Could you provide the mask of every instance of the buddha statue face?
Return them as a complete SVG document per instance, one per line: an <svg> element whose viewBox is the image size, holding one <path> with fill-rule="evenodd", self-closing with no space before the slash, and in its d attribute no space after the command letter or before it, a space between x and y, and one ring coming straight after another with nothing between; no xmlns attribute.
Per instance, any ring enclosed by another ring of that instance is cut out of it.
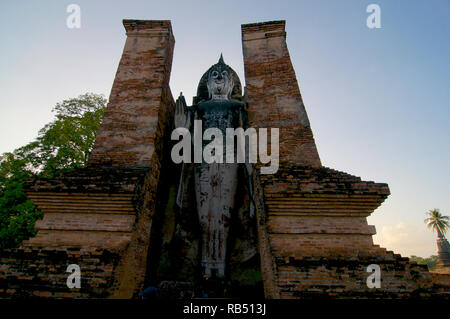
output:
<svg viewBox="0 0 450 319"><path fill-rule="evenodd" d="M232 75L231 71L227 65L223 63L222 57L217 64L212 67L209 73L208 78L207 85L210 98L214 100L217 99L225 100L229 100L232 92L233 86L233 82Z"/></svg>

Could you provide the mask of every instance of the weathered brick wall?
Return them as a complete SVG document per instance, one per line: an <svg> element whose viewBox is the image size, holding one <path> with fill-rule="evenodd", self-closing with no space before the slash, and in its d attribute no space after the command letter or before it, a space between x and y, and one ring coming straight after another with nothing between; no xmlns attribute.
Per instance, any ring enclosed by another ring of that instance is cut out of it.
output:
<svg viewBox="0 0 450 319"><path fill-rule="evenodd" d="M168 85L172 60L174 41L169 21L147 21L125 20L124 24L128 35L106 112L87 168L49 180L31 181L26 187L27 193L44 213L44 219L37 223L38 234L17 248L0 251L0 297L25 296L69 298L78 297L102 297L131 298L143 287L158 185L167 136L173 118L174 102ZM254 175L259 247L265 294L268 298L337 297L406 297L429 294L432 283L427 269L373 244L374 227L367 225L366 217L383 202L389 194L388 185L362 181L357 177L322 167L316 148L285 41L284 21L243 26L244 65L248 90L250 123L254 127L280 127L280 170L274 175ZM365 284L366 266L373 263L379 264L382 270L382 289L370 290ZM66 266L73 263L80 265L82 273L82 289L69 290L66 285Z"/></svg>
<svg viewBox="0 0 450 319"><path fill-rule="evenodd" d="M44 214L44 218L36 223L37 235L31 239L23 241L19 248L5 250L0 252L0 297L50 297L61 298L106 297L114 295L118 288L119 278L117 269L131 241L136 217L136 186L143 182L147 169L97 168L95 169L83 169L51 179L41 179L28 182L25 186L28 195ZM76 264L80 266L82 284L81 289L69 289L66 284L67 276L66 269L69 264Z"/></svg>
<svg viewBox="0 0 450 319"><path fill-rule="evenodd" d="M319 168L303 167L289 165L282 161L282 165L276 175L261 175L261 182L263 186L268 219L267 227L271 237L271 241L274 252L295 253L299 255L312 252L318 255L334 252L362 249L370 249L373 245L372 236L375 232L374 227L367 224L366 217L383 202L389 193L388 185L361 181L359 178L323 167Z"/></svg>
<svg viewBox="0 0 450 319"><path fill-rule="evenodd" d="M136 222L133 227L133 231L131 241L126 253L123 257L118 272L120 287L113 297L120 298L130 298L138 293L143 288L147 266L147 256L150 244L152 220L156 210L156 199L161 168L164 160L163 156L166 152L164 147L169 147L169 143L165 143L170 135L174 116L175 103L169 85L170 74L173 54L174 40L169 21L165 21L163 25L168 26L169 35L166 42L156 42L158 46L154 50L154 54L158 54L162 51L166 51L165 59L148 60L144 63L152 63L152 76L159 79L160 88L158 94L159 107L150 106L152 110L149 114L151 126L150 130L136 130L142 137L150 141L150 150L144 154L140 152L138 166L149 166L144 182L139 185L139 191L136 203ZM132 35L143 26L155 28L153 21L126 21L124 23L127 29L127 34ZM155 37L154 33L143 32L143 37ZM161 34L156 32L158 41L162 41ZM135 59L135 64L144 62ZM127 161L126 165L133 164ZM123 105L127 107L128 103Z"/></svg>
<svg viewBox="0 0 450 319"><path fill-rule="evenodd" d="M143 183L139 185L139 190L136 200L136 222L133 227L133 231L131 241L126 253L121 260L122 263L118 271L118 275L120 286L114 297L121 298L130 298L138 293L143 287L147 269L147 258L150 242L153 218L156 212L158 183L159 184L161 168L165 159L163 156L166 152L162 146L168 147L169 143L163 143L163 141L168 139L166 134L170 134L170 130L174 113L174 102L168 86L163 91L161 107L158 115L159 121L155 136L155 151L150 162L150 166Z"/></svg>
<svg viewBox="0 0 450 319"><path fill-rule="evenodd" d="M301 165L306 165L317 167L321 165L320 159L317 151L309 121L301 96L286 44L285 21L280 21L242 25L242 39L246 85L248 92L248 109L250 126L256 128L280 128L280 159Z"/></svg>
<svg viewBox="0 0 450 319"><path fill-rule="evenodd" d="M26 245L49 247L69 246L110 248L125 247L131 238L136 213L134 201L136 186L143 182L147 169L131 169L113 168L103 169L99 168L78 169L74 172L60 176L54 179L42 179L28 182L25 186L27 194L44 214L43 220L37 221L35 227L38 231L37 235L22 244Z"/></svg>
<svg viewBox="0 0 450 319"><path fill-rule="evenodd" d="M0 298L30 298L37 297L66 298L105 298L112 294L114 283L114 271L120 258L119 252L110 249L80 248L70 247L48 248L29 246L19 247L19 248L3 250L0 256ZM69 264L78 264L81 268L81 288L68 289L66 282L70 273L65 272Z"/></svg>
<svg viewBox="0 0 450 319"><path fill-rule="evenodd" d="M390 252L368 250L351 257L347 254L343 255L336 254L332 255L293 257L286 259L277 259L277 266L279 270L279 285L281 298L364 298L397 298L430 297L433 286L426 266L409 263L408 258L403 258ZM372 264L379 265L381 270L381 288L369 288L366 282L369 275L366 268Z"/></svg>
<svg viewBox="0 0 450 319"><path fill-rule="evenodd" d="M273 256L275 260L276 280L281 298L306 298L315 297L352 298L376 297L391 298L408 298L414 296L430 296L432 283L426 267L409 263L408 259L392 253L373 244L372 236L375 232L375 228L367 224L366 217L383 202L389 194L388 185L363 181L359 178L324 167L320 168L302 167L284 165L275 176L265 175L260 176L265 198L267 217L267 231ZM381 288L373 289L367 287L366 281L369 274L366 270L369 264L378 264L381 269Z"/></svg>
<svg viewBox="0 0 450 319"><path fill-rule="evenodd" d="M170 21L153 21L123 20L127 34L127 39L106 110L87 168L49 180L30 181L26 188L27 194L44 213L44 218L36 224L37 236L23 242L18 249L0 252L0 296L104 297L121 298L130 298L143 288L153 215L155 211L155 200L162 159L164 140L172 124L174 108L174 102L169 85L174 43ZM66 267L73 262L81 267L82 288L78 295L66 287Z"/></svg>
<svg viewBox="0 0 450 319"><path fill-rule="evenodd" d="M445 297L449 298L450 296L450 267L445 267L447 268L443 268L433 269L430 273L436 293L436 295Z"/></svg>
<svg viewBox="0 0 450 319"><path fill-rule="evenodd" d="M286 43L285 21L270 22L242 25L242 39L250 125L254 127L280 128L280 168L276 174L259 176L256 168L254 178L261 262L266 298L305 298L317 296L338 298L369 297L402 298L430 294L432 283L426 268L409 262L407 258L403 258L373 244L372 235L376 233L375 227L367 224L367 217L390 195L387 184L364 182L360 178L321 166L309 122L289 55ZM381 268L382 287L378 289L369 289L366 284L367 274L366 269L369 264L378 264Z"/></svg>
<svg viewBox="0 0 450 319"><path fill-rule="evenodd" d="M160 111L163 99L167 99L168 86L172 62L174 42L170 21L156 21L124 20L127 37L124 49L111 92L109 101L88 165L128 165L149 166L151 161L156 143L155 139L157 134Z"/></svg>

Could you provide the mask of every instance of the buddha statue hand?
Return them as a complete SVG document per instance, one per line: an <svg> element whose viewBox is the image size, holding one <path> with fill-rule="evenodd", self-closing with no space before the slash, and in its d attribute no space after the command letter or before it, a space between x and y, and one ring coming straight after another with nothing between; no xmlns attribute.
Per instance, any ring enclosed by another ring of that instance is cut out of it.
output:
<svg viewBox="0 0 450 319"><path fill-rule="evenodd" d="M176 101L175 113L174 117L175 127L177 128L181 127L189 129L190 123L190 116L187 107L185 99L181 92L180 95Z"/></svg>

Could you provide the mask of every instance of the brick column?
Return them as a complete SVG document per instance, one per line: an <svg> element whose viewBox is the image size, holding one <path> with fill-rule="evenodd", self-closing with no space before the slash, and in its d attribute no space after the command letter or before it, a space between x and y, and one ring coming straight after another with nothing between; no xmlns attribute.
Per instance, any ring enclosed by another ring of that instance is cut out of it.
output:
<svg viewBox="0 0 450 319"><path fill-rule="evenodd" d="M242 25L242 39L246 85L248 91L249 105L249 118L251 127L280 128L280 162L287 162L293 164L317 167L321 166L320 160L298 85L295 73L290 58L286 42L285 21L268 22Z"/></svg>
<svg viewBox="0 0 450 319"><path fill-rule="evenodd" d="M155 139L161 134L159 124L161 117L166 117L170 110L163 110L167 103L163 101L165 94L164 90L171 91L168 87L171 69L174 45L175 41L173 35L170 21L144 20L123 20L127 37L121 60L116 75L105 114L90 157L89 165L124 166L149 166L156 144Z"/></svg>
<svg viewBox="0 0 450 319"><path fill-rule="evenodd" d="M309 298L314 297L351 298L360 297L407 298L430 290L432 280L424 267L409 263L407 259L374 245L372 239L376 228L368 225L366 218L389 196L389 187L385 184L361 181L358 177L322 167L286 45L285 21L270 22L242 25L242 36L246 84L248 91L248 105L250 125L254 127L280 128L280 166L278 172L272 175L254 175L256 211L258 222L258 237L266 298ZM367 266L373 264L380 265L383 276L382 289L371 289L366 284Z"/></svg>
<svg viewBox="0 0 450 319"><path fill-rule="evenodd" d="M79 169L48 180L42 179L30 181L24 188L28 195L44 214L44 218L36 223L37 235L23 243L18 251L11 251L7 260L0 260L0 267L8 270L5 276L0 276L0 296L4 287L21 287L14 290L14 294L63 297L71 297L65 282L63 266L76 262L88 277L79 292L80 296L126 298L134 297L143 287L147 267L146 263L161 167L164 143L172 123L175 104L169 86L170 75L174 43L170 21L157 21L123 20L128 37L113 85L109 101L87 168ZM62 256L54 268L43 268L42 273L35 273L35 265L47 264L47 259L58 253ZM39 256L31 265L25 257L21 259L20 254ZM11 282L19 268L23 275ZM98 267L92 261L98 258ZM16 260L22 260L18 267ZM93 266L100 269L98 274Z"/></svg>

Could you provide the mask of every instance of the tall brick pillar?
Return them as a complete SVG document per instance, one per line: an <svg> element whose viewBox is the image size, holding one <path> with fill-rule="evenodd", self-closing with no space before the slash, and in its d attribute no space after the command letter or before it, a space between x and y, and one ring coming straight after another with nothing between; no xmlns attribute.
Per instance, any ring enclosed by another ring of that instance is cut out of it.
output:
<svg viewBox="0 0 450 319"><path fill-rule="evenodd" d="M155 150L156 140L161 134L160 117L169 115L163 107L168 104L167 99L171 98L169 83L175 41L173 35L170 21L136 20L123 20L127 35L125 46L112 88L107 108L89 160L89 165L134 166L149 166Z"/></svg>
<svg viewBox="0 0 450 319"><path fill-rule="evenodd" d="M389 195L389 185L362 181L357 177L322 166L316 147L286 43L285 21L273 21L269 22L242 25L242 41L248 102L249 119L251 127L280 128L279 170L276 174L258 175L259 170L255 170L254 178L256 211L258 223L258 236L265 293L267 298L338 297L350 298L365 296L402 298L425 292L431 286L430 277L423 267L409 263L407 259L374 245L372 238L376 228L367 224L367 218ZM367 274L366 269L369 264L380 265L382 273L382 289L370 289L366 284Z"/></svg>
<svg viewBox="0 0 450 319"><path fill-rule="evenodd" d="M127 299L143 288L146 270L152 220L155 213L157 190L161 168L164 140L167 129L172 123L174 108L174 102L169 86L174 46L175 42L170 21L138 20L123 20L127 35L127 39L112 89L109 102L88 165L92 167L107 165L127 167L144 167L149 168L144 180L135 191L136 199L136 218L130 243L122 259L116 275L119 285L113 296Z"/></svg>
<svg viewBox="0 0 450 319"><path fill-rule="evenodd" d="M44 214L44 218L36 223L37 236L23 242L21 247L0 251L0 296L71 298L75 297L120 298L130 298L143 289L157 189L159 182L164 142L172 124L174 104L169 85L174 43L170 21L124 20L127 38L103 120L87 167L49 179L39 179L25 184L25 192ZM69 289L66 284L67 276L66 269L69 264L79 264L81 272L81 289Z"/></svg>
<svg viewBox="0 0 450 319"><path fill-rule="evenodd" d="M286 42L285 21L268 22L242 25L242 39L246 85L248 92L249 110L249 119L251 127L280 128L280 160L301 165L317 167L322 165L317 151L309 121L302 99L294 70L290 58Z"/></svg>

